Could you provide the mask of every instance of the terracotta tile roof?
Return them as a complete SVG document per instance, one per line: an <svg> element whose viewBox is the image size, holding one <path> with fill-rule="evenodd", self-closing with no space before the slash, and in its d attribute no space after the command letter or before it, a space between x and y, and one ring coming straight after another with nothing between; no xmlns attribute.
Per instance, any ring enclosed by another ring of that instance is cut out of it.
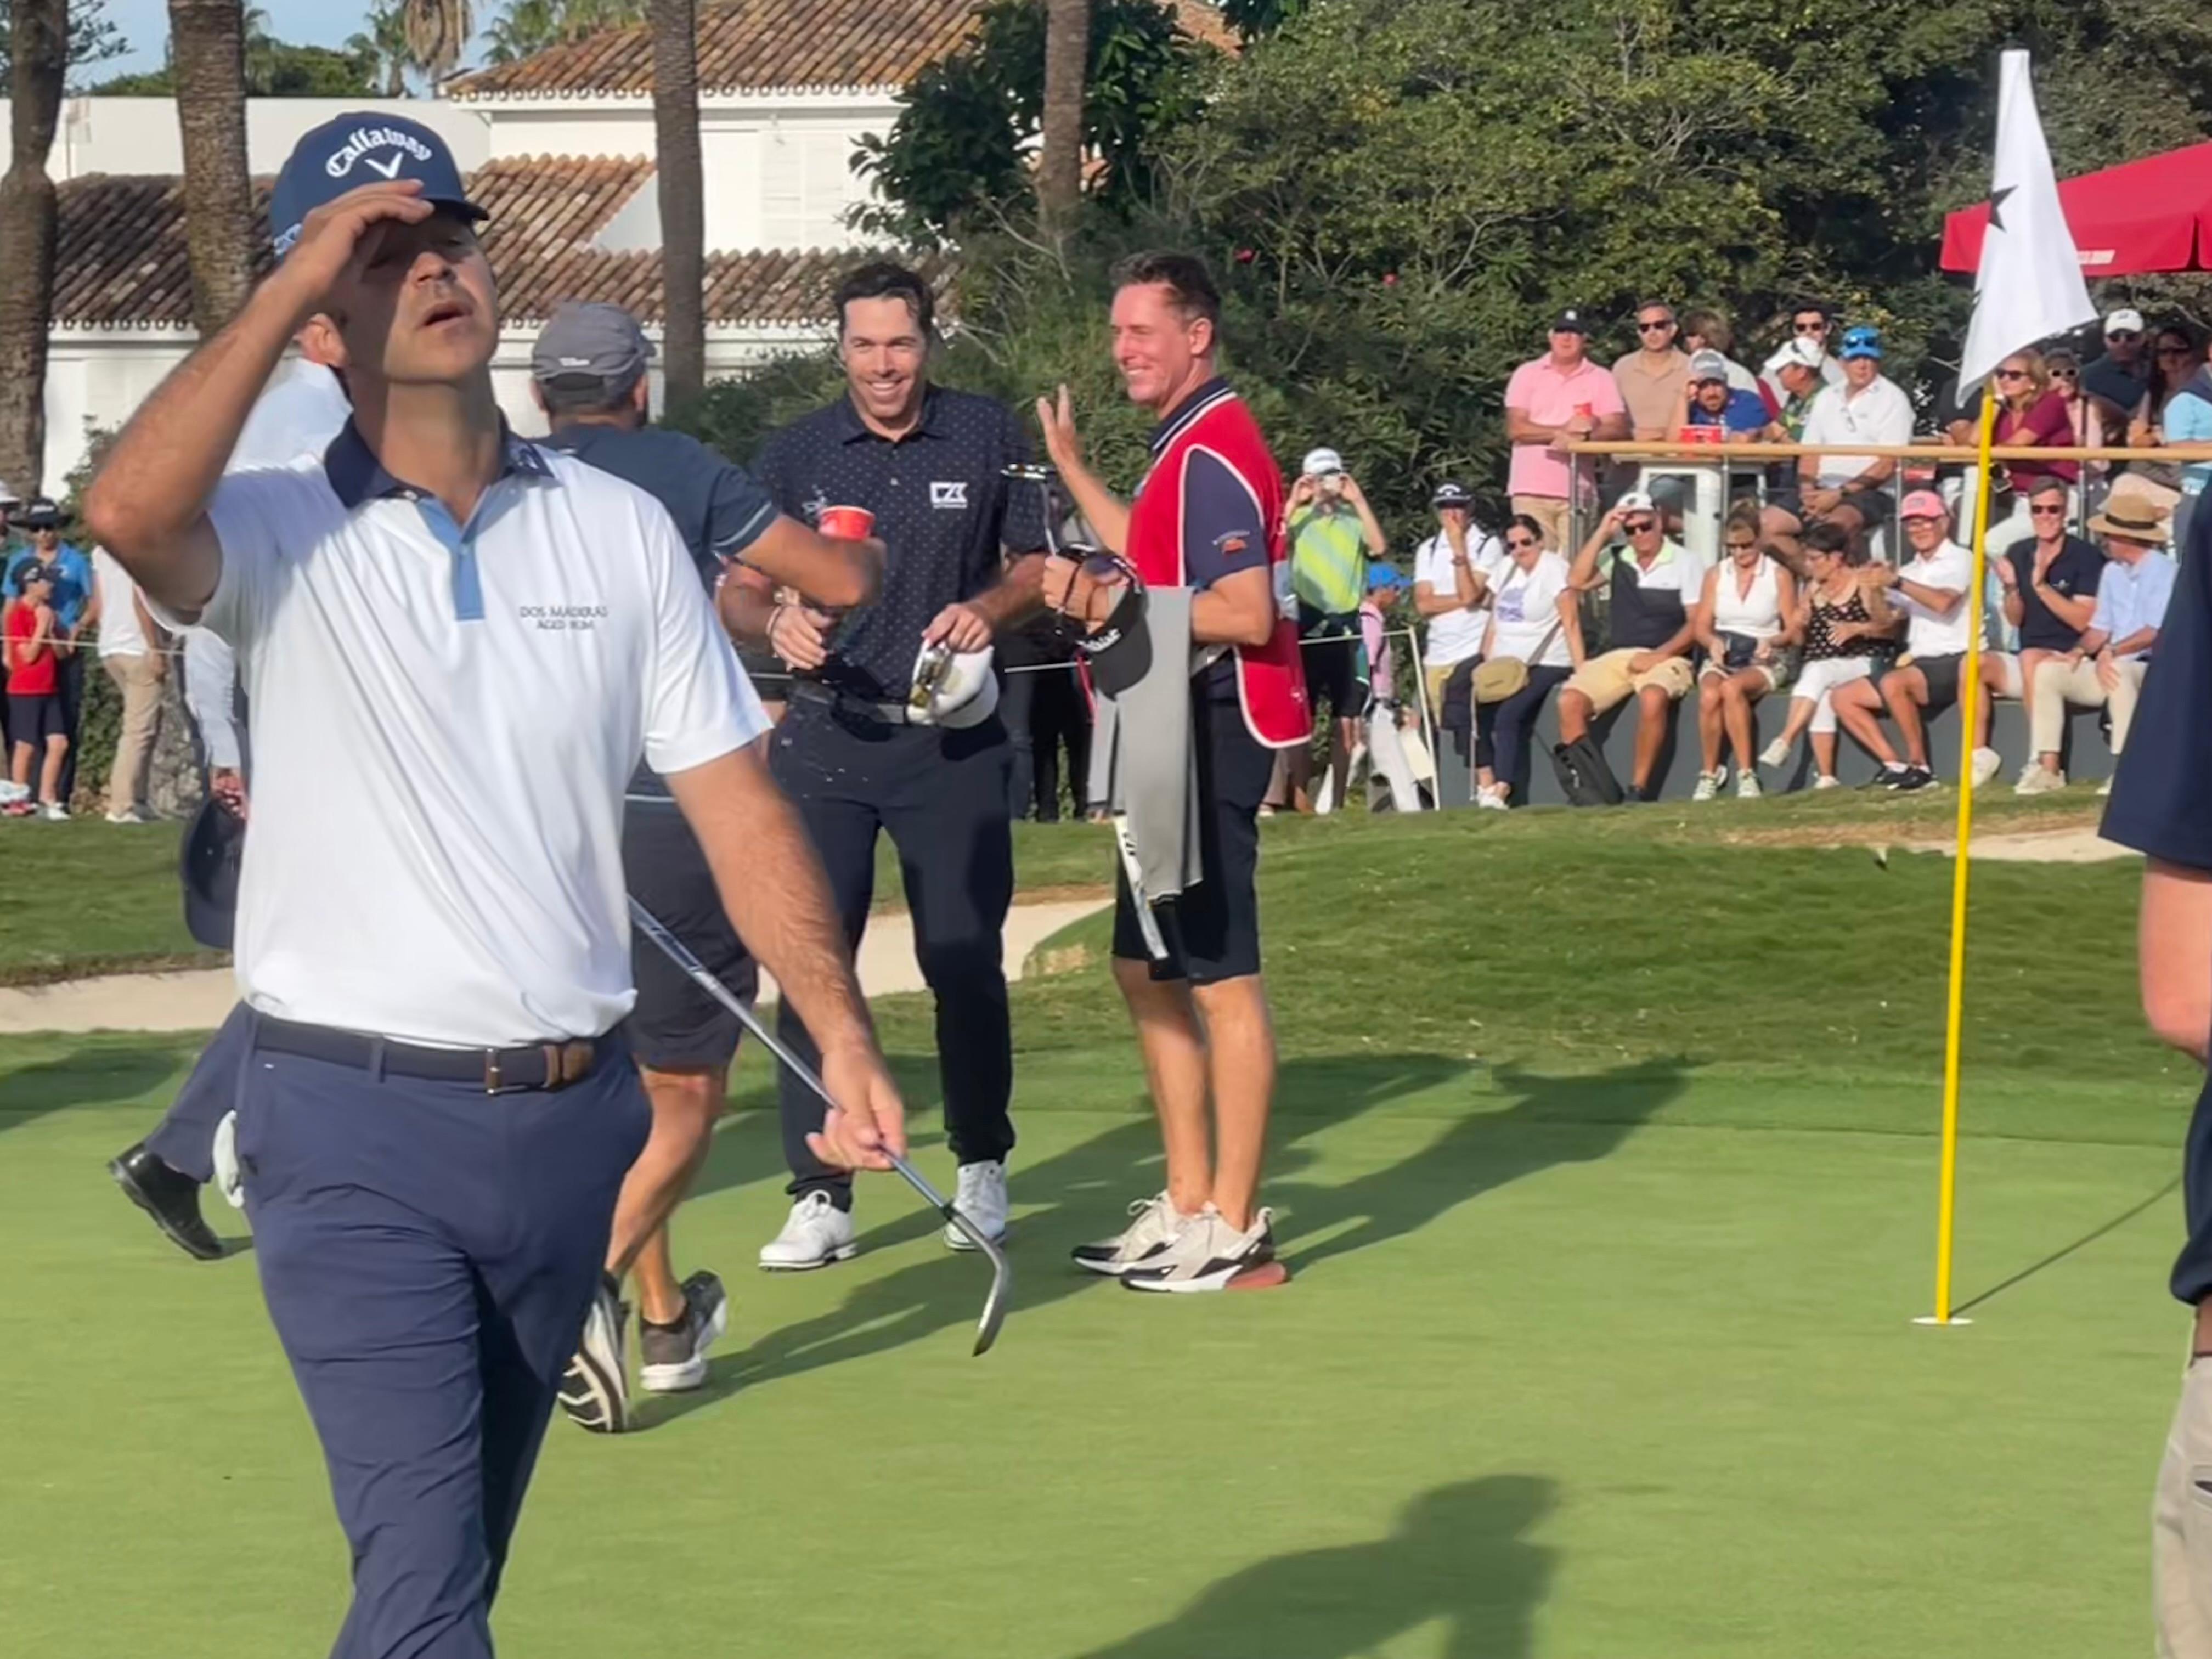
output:
<svg viewBox="0 0 2212 1659"><path fill-rule="evenodd" d="M638 189L650 186L653 167L644 158L521 157L493 161L470 177L471 195L495 216L484 232L486 250L501 285L502 314L510 324L539 320L562 300L601 300L623 305L650 324L661 319L662 270L657 252L606 252L590 245ZM62 184L54 319L62 326L191 326L191 307L180 180L172 176L88 175ZM840 274L866 255L849 251L711 252L708 264L707 312L713 324L803 324L827 318L827 294ZM256 180L256 214L264 213L270 180Z"/></svg>
<svg viewBox="0 0 2212 1659"><path fill-rule="evenodd" d="M701 5L697 15L698 83L702 93L818 88L902 87L963 43L975 26L978 0L742 0L742 3ZM586 95L649 96L652 80L650 28L641 24L608 31L455 80L445 90L458 100ZM1227 50L1235 50L1237 38L1206 0L1170 0L1185 32Z"/></svg>

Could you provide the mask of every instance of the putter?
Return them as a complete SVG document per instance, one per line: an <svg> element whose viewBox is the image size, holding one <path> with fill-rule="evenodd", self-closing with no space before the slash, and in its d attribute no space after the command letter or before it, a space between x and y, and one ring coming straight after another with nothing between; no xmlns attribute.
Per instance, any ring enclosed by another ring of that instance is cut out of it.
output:
<svg viewBox="0 0 2212 1659"><path fill-rule="evenodd" d="M628 904L634 924L683 972L737 1019L781 1064L829 1106L837 1105L817 1075L650 912L631 896ZM951 1225L958 1229L989 1261L993 1281L980 1320L973 1353L979 1358L992 1347L1003 1324L1011 1296L1012 1269L1002 1249L903 1158L887 1153L895 1171Z"/></svg>

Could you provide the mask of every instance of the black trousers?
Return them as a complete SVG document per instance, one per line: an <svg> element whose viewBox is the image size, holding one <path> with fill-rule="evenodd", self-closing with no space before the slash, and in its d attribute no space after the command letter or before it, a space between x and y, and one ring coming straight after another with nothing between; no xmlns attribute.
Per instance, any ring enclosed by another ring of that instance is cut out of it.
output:
<svg viewBox="0 0 2212 1659"><path fill-rule="evenodd" d="M800 813L826 872L848 944L858 950L872 897L876 838L887 831L896 849L914 929L917 962L935 1000L935 1026L947 1131L960 1164L1003 1160L1016 1141L1008 1111L1012 1081L1010 1018L1003 963L1003 927L1013 890L1012 836L1006 812L1010 752L1006 729L996 717L964 731L890 725L846 707L795 698L775 738L773 771ZM806 1146L805 1136L820 1128L825 1111L818 1098L787 1074L779 1083L781 1127L793 1196L826 1189L842 1209L850 1206L851 1176L823 1165ZM811 1064L817 1050L787 1001L779 1006L778 1033Z"/></svg>
<svg viewBox="0 0 2212 1659"><path fill-rule="evenodd" d="M1083 812L1091 724L1088 705L1073 665L1053 665L1002 674L1000 715L1007 729L1012 750L1008 816L1017 820L1034 816L1038 823L1057 822L1060 816L1060 750L1065 744L1077 816Z"/></svg>
<svg viewBox="0 0 2212 1659"><path fill-rule="evenodd" d="M85 673L86 647L82 647L58 660L57 690L61 702L62 720L70 741L57 786L57 799L66 805L73 798L75 791Z"/></svg>

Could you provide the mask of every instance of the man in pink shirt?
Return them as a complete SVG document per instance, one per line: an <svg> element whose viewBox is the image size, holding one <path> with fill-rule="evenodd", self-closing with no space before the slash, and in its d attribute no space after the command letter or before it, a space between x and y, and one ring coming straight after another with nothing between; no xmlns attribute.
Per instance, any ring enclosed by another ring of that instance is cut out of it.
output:
<svg viewBox="0 0 2212 1659"><path fill-rule="evenodd" d="M1507 435L1513 447L1508 483L1514 512L1528 514L1545 527L1547 545L1558 550L1566 545L1570 501L1577 492L1586 507L1595 506L1595 467L1588 461L1575 463L1559 445L1578 439L1622 440L1631 435L1626 409L1613 376L1586 356L1587 325L1574 309L1562 312L1549 331L1549 353L1516 368L1505 395Z"/></svg>

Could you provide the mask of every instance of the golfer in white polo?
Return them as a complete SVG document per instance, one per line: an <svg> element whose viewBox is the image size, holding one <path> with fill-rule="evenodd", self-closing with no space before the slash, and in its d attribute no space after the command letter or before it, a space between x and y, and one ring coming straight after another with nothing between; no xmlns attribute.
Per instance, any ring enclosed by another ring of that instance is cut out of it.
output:
<svg viewBox="0 0 2212 1659"><path fill-rule="evenodd" d="M478 1659L491 1653L488 1612L555 1394L597 1284L617 1190L647 1131L648 1109L617 1030L633 998L619 840L624 787L641 757L665 776L739 929L808 1024L836 1098L817 1151L844 1167L881 1167L903 1144L902 1107L876 1046L817 863L765 765L763 715L665 510L635 486L513 435L492 397L498 301L457 167L435 133L390 114L345 115L303 137L279 179L270 211L282 262L235 320L169 376L115 444L85 501L88 524L172 622L203 623L235 647L249 696L256 776L237 923L236 972L256 1030L239 1089L237 1142L265 1297L324 1447L354 1566L354 1602L334 1651L345 1659ZM354 419L325 452L223 477L224 462L289 337L303 329L307 356L338 374Z"/></svg>

